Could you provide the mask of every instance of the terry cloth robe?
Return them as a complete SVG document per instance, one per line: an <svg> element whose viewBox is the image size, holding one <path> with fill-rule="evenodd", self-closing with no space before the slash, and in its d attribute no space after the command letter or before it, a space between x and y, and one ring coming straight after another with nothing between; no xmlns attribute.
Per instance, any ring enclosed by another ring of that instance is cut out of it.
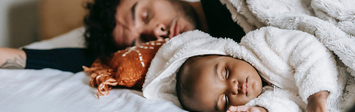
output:
<svg viewBox="0 0 355 112"><path fill-rule="evenodd" d="M246 33L255 29L265 26L272 26L284 29L303 31L313 35L337 56L336 59L341 61L338 63L344 63L344 68L350 72L352 76L355 76L355 11L355 0L220 0L221 3L225 4L230 11L234 20L243 28Z"/></svg>
<svg viewBox="0 0 355 112"><path fill-rule="evenodd" d="M346 70L338 67L333 55L329 50L312 35L300 31L279 29L272 27L265 27L248 33L239 44L229 39L224 38L217 39L197 30L184 33L175 37L161 47L154 58L148 71L143 88L143 96L148 99L165 100L170 101L181 108L181 106L176 95L176 73L180 66L190 57L194 56L210 54L229 55L235 58L247 61L259 71L260 75L268 81L275 85L274 89L266 91L256 98L246 104L250 106L260 106L264 107L270 112L299 112L305 110L307 102L307 98L314 93L325 90L330 92L327 102L329 112L333 112L340 111L343 100L342 97L347 77L350 76Z"/></svg>
<svg viewBox="0 0 355 112"><path fill-rule="evenodd" d="M272 26L284 29L303 31L313 35L322 43L336 55L336 59L340 66L337 66L342 69L346 69L353 76L355 76L355 10L355 0L220 0L221 3L226 5L232 15L232 19L240 25L244 30L247 33L252 30L266 26ZM344 104L345 107L355 106L355 100L346 102ZM345 99L355 99L355 96L347 95L346 94Z"/></svg>

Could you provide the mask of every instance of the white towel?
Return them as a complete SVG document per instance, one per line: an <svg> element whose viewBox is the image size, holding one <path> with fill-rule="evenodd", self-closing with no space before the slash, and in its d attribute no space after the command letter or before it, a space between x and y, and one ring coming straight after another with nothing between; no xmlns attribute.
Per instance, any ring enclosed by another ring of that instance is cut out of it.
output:
<svg viewBox="0 0 355 112"><path fill-rule="evenodd" d="M248 31L265 26L272 26L284 29L297 30L303 31L313 35L319 39L325 46L336 54L343 63L353 71L355 70L355 7L355 0L219 0L224 4L225 4L230 11L234 20L242 27ZM354 77L355 73L351 73Z"/></svg>
<svg viewBox="0 0 355 112"><path fill-rule="evenodd" d="M337 60L340 62L345 64L339 64L338 68L343 69L347 69L352 76L355 76L355 52L355 4L355 0L265 0L219 0L224 4L225 4L230 11L234 20L247 32L265 26L272 26L284 29L297 30L303 31L313 35L319 39L325 46L337 55ZM355 105L355 101L350 101L343 104L347 107ZM343 97L346 99L355 99L354 95L347 94Z"/></svg>

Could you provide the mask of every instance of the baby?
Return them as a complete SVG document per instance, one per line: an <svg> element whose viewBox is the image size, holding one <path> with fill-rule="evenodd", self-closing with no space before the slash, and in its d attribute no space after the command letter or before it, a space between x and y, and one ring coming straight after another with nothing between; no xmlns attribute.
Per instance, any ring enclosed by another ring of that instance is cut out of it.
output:
<svg viewBox="0 0 355 112"><path fill-rule="evenodd" d="M253 111L268 112L265 108L259 107L239 108L239 110L233 106L245 105L248 102L257 97L262 93L262 87L267 85L267 82L262 80L263 79L255 68L247 62L242 60L237 59L227 56L207 55L205 56L197 56L189 58L182 66L177 74L177 92L179 100L183 107L184 108L191 111ZM309 103L308 104L309 111L323 112L326 111L327 104L328 91L321 91L316 93L308 98Z"/></svg>
<svg viewBox="0 0 355 112"><path fill-rule="evenodd" d="M325 111L334 112L342 111L345 105L352 104L355 88L354 77L348 74L353 73L339 60L336 61L336 57L318 40L314 36L304 32L280 29L272 27L266 27L251 32L244 36L240 43L227 39L215 38L199 31L189 32L180 35L165 44L160 48L155 56L147 73L145 81L143 85L143 95L148 99L155 99L171 101L174 104L187 110L194 111L243 111L298 112L306 111L325 112Z"/></svg>
<svg viewBox="0 0 355 112"><path fill-rule="evenodd" d="M211 56L198 56L190 58L184 63L177 74L177 91L179 99L183 107L188 110L197 111L225 111L232 105L245 105L246 103L260 95L262 91L262 80L255 68L248 63L242 60L235 59L231 57L223 56L209 55Z"/></svg>

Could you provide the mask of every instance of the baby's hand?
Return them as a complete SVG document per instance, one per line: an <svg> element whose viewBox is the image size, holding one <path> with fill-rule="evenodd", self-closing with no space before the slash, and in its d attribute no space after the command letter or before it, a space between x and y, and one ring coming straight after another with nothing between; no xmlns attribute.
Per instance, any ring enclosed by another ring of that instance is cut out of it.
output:
<svg viewBox="0 0 355 112"><path fill-rule="evenodd" d="M329 94L329 92L327 91L322 91L318 92L314 94L307 98L308 102L306 109L307 112L327 112L327 98Z"/></svg>
<svg viewBox="0 0 355 112"><path fill-rule="evenodd" d="M267 110L265 108L252 106L230 106L228 110L226 111L229 112L267 112Z"/></svg>

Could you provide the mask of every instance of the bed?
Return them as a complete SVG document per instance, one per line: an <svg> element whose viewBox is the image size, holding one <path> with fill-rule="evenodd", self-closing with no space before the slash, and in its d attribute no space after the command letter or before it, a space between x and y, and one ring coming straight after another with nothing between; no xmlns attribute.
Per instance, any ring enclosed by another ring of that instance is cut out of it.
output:
<svg viewBox="0 0 355 112"><path fill-rule="evenodd" d="M153 111L157 112L162 111L177 111L175 112L184 111L170 102L158 100L148 100L143 97L141 91L126 89L112 89L109 96L101 96L99 100L96 95L97 89L89 86L90 76L84 72L74 73L61 71L53 69L33 70L10 70L0 69L0 112L85 112L140 112ZM86 0L39 0L41 27L40 35L43 40L23 47L27 48L42 49L61 48L65 47L78 48L84 47L83 33L84 29L82 26L82 18L85 14L85 10L80 8Z"/></svg>
<svg viewBox="0 0 355 112"><path fill-rule="evenodd" d="M153 111L184 111L170 102L155 100L148 100L143 97L141 91L126 89L112 89L109 96L101 96L99 100L96 96L97 89L89 86L90 79L88 74L81 72L77 73L65 72L53 69L33 70L8 70L0 69L0 112L21 112L25 111L30 112L76 112L80 111L85 112L130 112ZM85 28L78 28L68 33L55 38L31 44L24 47L29 48L36 48L45 49L59 47L83 47L83 44L76 44L72 45L69 43L79 43L83 42L81 35ZM57 44L62 42L71 42L64 44Z"/></svg>
<svg viewBox="0 0 355 112"><path fill-rule="evenodd" d="M112 89L109 96L101 96L99 100L96 96L97 89L88 85L90 80L89 75L83 72L75 73L61 71L53 69L33 70L8 70L0 69L0 112L21 112L25 111L30 112L76 112L80 111L85 112L132 112L155 111L184 111L170 102L155 100L148 100L143 97L141 91L126 89ZM45 49L61 47L83 47L83 44L71 44L74 43L79 43L83 42L81 35L85 28L79 28L70 32L49 40L37 42L24 47L29 48L34 48ZM68 38L72 41L68 43ZM64 42L64 44L58 44Z"/></svg>
<svg viewBox="0 0 355 112"><path fill-rule="evenodd" d="M20 111L41 112L75 112L79 111L90 112L106 112L117 111L122 112L159 111L184 111L177 107L171 102L159 100L148 100L143 97L141 91L125 89L113 89L109 96L100 97L100 100L96 96L96 88L89 86L89 77L86 73L80 72L75 74L52 69L34 70L6 70L0 69L0 112L16 112ZM333 20L341 20L335 15L328 15L321 13L317 16L325 16L323 17L318 17L311 11L328 12L320 10L312 9L307 1L306 8L301 4L298 8L291 3L284 5L279 5L284 7L270 7L283 0L277 0L273 3L267 4L261 4L264 2L252 2L253 0L248 1L250 5L247 5L245 0L219 0L226 5L232 13L232 18L240 24L246 32L265 26L272 26L286 29L303 31L314 35L332 51L336 54L346 67L345 68L355 77L355 56L353 52L355 49L354 45L355 41L354 35L355 29L354 24L347 23L354 23L353 16L343 16L351 19L344 18L335 25L332 24ZM41 0L40 4L41 26L41 36L44 40L39 42L33 43L24 47L28 48L45 49L69 47L84 47L84 41L82 35L84 29L81 21L85 11L81 8L79 12L74 11L75 18L71 13L61 12L60 7L68 9L75 7L81 7L84 0L63 0L59 1L49 0ZM274 10L264 10L263 7L255 7L258 5L265 6ZM275 18L285 22L279 22L273 18L279 16L288 15L284 17ZM71 18L72 19L59 19L54 17ZM335 38L343 41L330 41ZM54 13L58 14L55 17L49 15ZM337 47L344 46L345 50ZM291 10L287 5L293 6ZM313 0L315 4L319 0ZM331 27L320 27L326 25ZM331 0L327 2L318 2L321 3L327 3ZM75 1L76 5L72 5ZM324 29L322 30L314 30L316 29ZM270 13L268 11L277 13ZM352 102L347 104L353 104ZM284 8L289 10L281 9ZM315 22L309 21L314 20Z"/></svg>

